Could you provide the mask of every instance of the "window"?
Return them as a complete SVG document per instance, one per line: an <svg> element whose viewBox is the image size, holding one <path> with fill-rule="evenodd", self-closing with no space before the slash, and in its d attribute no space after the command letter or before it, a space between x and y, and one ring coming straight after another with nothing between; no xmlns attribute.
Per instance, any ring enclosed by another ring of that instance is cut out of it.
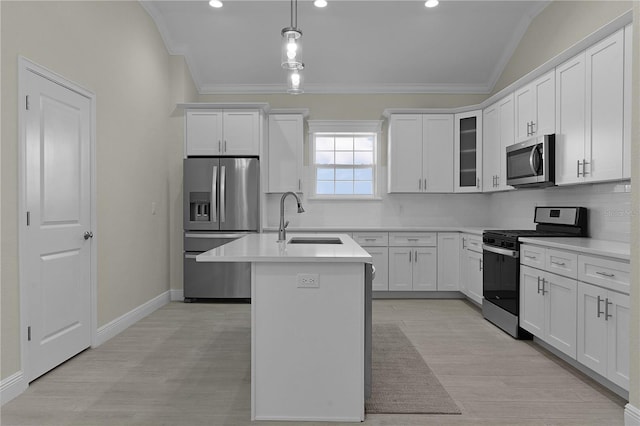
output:
<svg viewBox="0 0 640 426"><path fill-rule="evenodd" d="M375 197L376 193L378 131L366 131L368 126L353 124L358 122L354 122L347 126L342 122L337 122L333 127L327 123L319 129L317 123L310 122L311 139L312 143L311 155L314 189L314 195L319 198L343 198L354 199ZM362 131L342 131L351 128ZM324 131L333 128L337 131ZM380 126L376 126L373 130L378 130Z"/></svg>

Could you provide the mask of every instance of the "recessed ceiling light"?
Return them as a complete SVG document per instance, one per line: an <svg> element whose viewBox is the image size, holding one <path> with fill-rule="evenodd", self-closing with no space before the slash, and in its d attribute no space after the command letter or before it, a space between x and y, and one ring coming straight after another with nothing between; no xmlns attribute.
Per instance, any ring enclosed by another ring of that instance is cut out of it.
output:
<svg viewBox="0 0 640 426"><path fill-rule="evenodd" d="M221 0L210 0L209 3L210 6L216 8L220 8L224 5L223 4Z"/></svg>
<svg viewBox="0 0 640 426"><path fill-rule="evenodd" d="M425 6L428 8L432 8L435 7L439 4L439 1L437 0L428 0L425 2Z"/></svg>
<svg viewBox="0 0 640 426"><path fill-rule="evenodd" d="M328 3L327 2L326 0L314 0L314 6L319 7L317 8L322 8L326 7Z"/></svg>

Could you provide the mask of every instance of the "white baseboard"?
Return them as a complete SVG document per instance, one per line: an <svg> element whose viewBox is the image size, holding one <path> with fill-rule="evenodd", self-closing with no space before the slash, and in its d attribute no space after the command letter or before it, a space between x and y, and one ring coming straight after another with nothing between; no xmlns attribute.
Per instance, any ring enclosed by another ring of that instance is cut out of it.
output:
<svg viewBox="0 0 640 426"><path fill-rule="evenodd" d="M628 403L625 407L624 422L625 426L640 426L640 409Z"/></svg>
<svg viewBox="0 0 640 426"><path fill-rule="evenodd" d="M18 371L12 375L0 381L0 405L4 405L6 403L10 401L22 393L27 389L28 385L22 371Z"/></svg>
<svg viewBox="0 0 640 426"><path fill-rule="evenodd" d="M139 306L112 321L97 329L96 338L93 347L97 347L104 343L151 313L170 302L171 298L170 291L167 291Z"/></svg>
<svg viewBox="0 0 640 426"><path fill-rule="evenodd" d="M170 300L173 301L178 301L182 302L184 299L184 291L181 289L171 289L170 292Z"/></svg>

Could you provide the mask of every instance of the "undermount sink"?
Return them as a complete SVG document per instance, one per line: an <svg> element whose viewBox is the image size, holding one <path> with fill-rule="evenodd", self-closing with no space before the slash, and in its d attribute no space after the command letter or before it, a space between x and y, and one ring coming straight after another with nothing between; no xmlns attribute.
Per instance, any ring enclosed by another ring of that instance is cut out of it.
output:
<svg viewBox="0 0 640 426"><path fill-rule="evenodd" d="M293 237L287 242L290 244L342 244L341 238L335 237Z"/></svg>

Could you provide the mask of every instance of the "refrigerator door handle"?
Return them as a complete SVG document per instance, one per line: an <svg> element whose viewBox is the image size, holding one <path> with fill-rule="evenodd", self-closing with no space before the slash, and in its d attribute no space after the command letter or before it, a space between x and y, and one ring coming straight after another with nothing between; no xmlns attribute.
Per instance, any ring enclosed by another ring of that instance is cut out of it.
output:
<svg viewBox="0 0 640 426"><path fill-rule="evenodd" d="M213 169L212 186L211 193L212 209L211 207L212 222L215 223L217 222L217 170L217 166L214 166Z"/></svg>
<svg viewBox="0 0 640 426"><path fill-rule="evenodd" d="M225 201L226 195L225 187L226 179L226 166L221 166L221 181L220 204L220 214L221 222L225 222L226 219L225 215L226 211L226 205Z"/></svg>

